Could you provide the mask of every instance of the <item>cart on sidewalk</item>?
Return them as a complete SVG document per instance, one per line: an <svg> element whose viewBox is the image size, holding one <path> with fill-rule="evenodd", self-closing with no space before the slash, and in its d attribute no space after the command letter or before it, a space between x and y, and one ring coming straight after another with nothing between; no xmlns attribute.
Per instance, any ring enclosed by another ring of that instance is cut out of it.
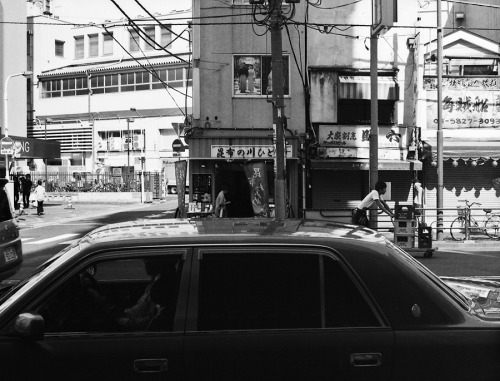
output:
<svg viewBox="0 0 500 381"><path fill-rule="evenodd" d="M437 247L432 247L432 232L431 227L428 227L418 221L416 217L415 208L411 205L402 205L396 204L395 208L394 231L394 243L412 255L416 255L421 254L423 257L428 258L432 257Z"/></svg>

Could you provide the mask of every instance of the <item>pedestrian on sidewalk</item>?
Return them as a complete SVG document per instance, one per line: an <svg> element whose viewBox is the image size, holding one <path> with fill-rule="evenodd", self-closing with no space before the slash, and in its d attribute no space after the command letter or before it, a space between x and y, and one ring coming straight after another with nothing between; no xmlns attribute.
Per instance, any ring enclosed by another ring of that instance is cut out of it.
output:
<svg viewBox="0 0 500 381"><path fill-rule="evenodd" d="M39 216L43 214L44 214L44 210L43 205L44 202L46 197L46 193L45 188L42 184L42 180L40 178L37 182L37 187L36 187L34 192L37 202L37 213Z"/></svg>
<svg viewBox="0 0 500 381"><path fill-rule="evenodd" d="M30 174L26 174L25 178L21 177L21 186L22 200L24 208L27 209L30 207L30 203L29 205L30 199L31 189L33 185Z"/></svg>
<svg viewBox="0 0 500 381"><path fill-rule="evenodd" d="M386 193L387 189L387 183L380 181L375 184L375 189L370 192L361 202L355 210L352 219L352 223L356 225L361 225L369 228L369 221L367 217L367 210L375 203L381 210L387 214L393 219L394 215L392 211L385 201L384 201L382 196Z"/></svg>

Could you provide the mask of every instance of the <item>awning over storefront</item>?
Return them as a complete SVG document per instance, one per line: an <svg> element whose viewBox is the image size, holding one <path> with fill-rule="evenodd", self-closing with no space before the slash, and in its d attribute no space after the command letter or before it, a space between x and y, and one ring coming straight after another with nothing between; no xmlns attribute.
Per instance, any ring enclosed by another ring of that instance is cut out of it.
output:
<svg viewBox="0 0 500 381"><path fill-rule="evenodd" d="M460 159L467 160L475 158L476 159L480 159L488 160L491 158L500 158L500 140L494 140L491 138L484 138L484 140L480 138L470 140L443 139L443 159ZM431 154L433 159L436 159L437 155L437 142L436 138L424 140L424 145L427 155Z"/></svg>
<svg viewBox="0 0 500 381"><path fill-rule="evenodd" d="M371 99L371 81L369 76L339 76L339 99ZM384 77L378 76L378 94L379 100L399 100L398 91L398 85L394 77Z"/></svg>
<svg viewBox="0 0 500 381"><path fill-rule="evenodd" d="M329 159L327 160L311 160L311 169L314 170L369 170L369 159ZM378 165L378 170L392 170L402 171L406 170L410 171L422 169L422 164L420 161L408 160L405 161L401 160L379 160Z"/></svg>

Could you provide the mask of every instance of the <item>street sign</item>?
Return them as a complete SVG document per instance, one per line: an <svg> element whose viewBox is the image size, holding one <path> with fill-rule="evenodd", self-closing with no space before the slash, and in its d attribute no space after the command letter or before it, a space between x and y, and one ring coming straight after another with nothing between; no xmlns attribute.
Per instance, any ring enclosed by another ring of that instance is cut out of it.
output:
<svg viewBox="0 0 500 381"><path fill-rule="evenodd" d="M11 137L3 137L0 141L0 154L5 155L11 155L13 154L13 150L14 142Z"/></svg>
<svg viewBox="0 0 500 381"><path fill-rule="evenodd" d="M174 152L180 152L184 150L184 146L181 140L179 139L175 139L172 144L172 148Z"/></svg>

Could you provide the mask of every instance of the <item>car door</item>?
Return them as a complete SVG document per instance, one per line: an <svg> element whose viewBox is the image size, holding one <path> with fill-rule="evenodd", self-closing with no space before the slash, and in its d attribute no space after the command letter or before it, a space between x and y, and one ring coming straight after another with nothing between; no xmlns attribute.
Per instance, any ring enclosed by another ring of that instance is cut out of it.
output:
<svg viewBox="0 0 500 381"><path fill-rule="evenodd" d="M102 253L65 271L65 275L54 281L54 285L43 291L36 299L20 312L30 311L43 317L45 325L45 337L41 340L1 336L0 341L2 379L62 379L81 380L122 379L153 380L157 379L180 380L181 356L190 256L188 250L164 250L143 250L132 253L126 252Z"/></svg>
<svg viewBox="0 0 500 381"><path fill-rule="evenodd" d="M390 378L393 358L393 333L370 303L365 293L343 264L329 251L290 246L268 247L255 245L251 247L229 247L217 249L201 249L194 255L184 352L183 371L186 380L307 380L337 379L342 380L386 380Z"/></svg>

